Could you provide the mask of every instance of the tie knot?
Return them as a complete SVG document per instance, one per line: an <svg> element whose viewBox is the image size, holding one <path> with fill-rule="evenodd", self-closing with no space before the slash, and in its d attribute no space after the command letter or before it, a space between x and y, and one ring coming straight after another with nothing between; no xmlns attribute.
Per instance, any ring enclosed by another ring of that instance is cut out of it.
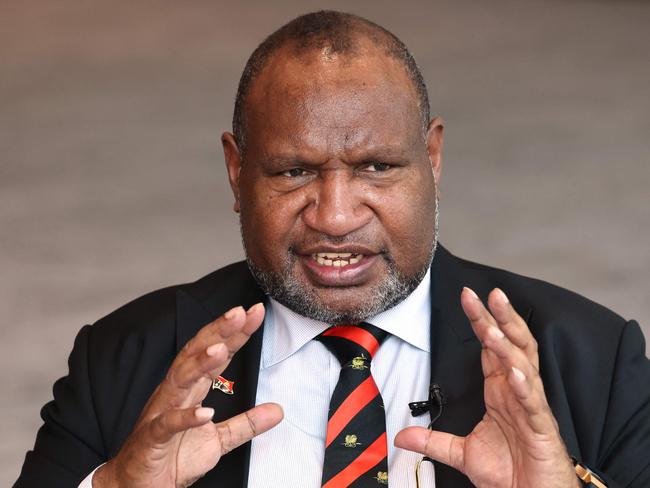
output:
<svg viewBox="0 0 650 488"><path fill-rule="evenodd" d="M315 338L326 346L337 358L343 367L349 363L360 368L367 367L366 363L370 362L382 343L388 335L388 333L369 323L364 322L358 325L339 325L331 327Z"/></svg>

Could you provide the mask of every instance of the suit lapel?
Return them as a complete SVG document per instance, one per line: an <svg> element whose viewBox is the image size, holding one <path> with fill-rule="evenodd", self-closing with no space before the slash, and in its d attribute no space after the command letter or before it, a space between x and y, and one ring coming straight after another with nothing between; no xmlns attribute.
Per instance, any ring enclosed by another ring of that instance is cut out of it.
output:
<svg viewBox="0 0 650 488"><path fill-rule="evenodd" d="M439 385L446 400L443 413L433 428L465 437L484 416L483 381L480 359L481 345L476 338L460 305L460 294L464 284L462 271L455 258L441 247L437 250L432 269L431 293L432 307L431 350L431 382ZM469 479L459 472L443 464L435 462L436 486L471 487Z"/></svg>
<svg viewBox="0 0 650 488"><path fill-rule="evenodd" d="M243 347L232 359L229 365L220 376L234 383L232 396L217 389L210 390L202 405L214 408L215 414L213 418L215 422L220 422L239 414L253 407L255 403L262 339L262 327L260 327ZM256 303L264 300L264 296L253 282L242 288L239 293L225 293L200 299L181 289L177 294L177 346L178 350L197 333L200 328L217 318L231 308L240 305L247 308ZM246 487L250 454L250 442L235 449L223 457L218 464L193 486L202 487L226 486L231 487Z"/></svg>
<svg viewBox="0 0 650 488"><path fill-rule="evenodd" d="M469 434L486 413L483 392L484 382L481 363L481 346L473 331L469 322L460 305L460 294L464 286L471 287L486 304L488 293L495 287L505 287L498 278L486 268L457 258L440 246L436 253L432 267L431 296L432 307L431 350L431 382L439 384L447 402L442 416L435 424L434 429L462 436ZM467 478L459 472L441 463L435 463L436 480L439 486L468 487L473 486ZM528 303L519 300L514 289L510 295L513 306L528 323L532 314L532 309Z"/></svg>

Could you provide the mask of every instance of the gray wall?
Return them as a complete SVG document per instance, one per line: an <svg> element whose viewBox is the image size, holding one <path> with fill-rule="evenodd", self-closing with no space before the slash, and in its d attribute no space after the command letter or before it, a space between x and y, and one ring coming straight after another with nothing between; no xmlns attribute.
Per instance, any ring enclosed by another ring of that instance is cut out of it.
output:
<svg viewBox="0 0 650 488"><path fill-rule="evenodd" d="M38 408L51 397L52 380L66 373L66 358L77 330L133 297L163 285L192 280L242 255L219 143L220 132L228 127L237 80L246 58L265 35L295 15L325 6L354 11L389 27L411 47L428 81L434 111L447 119L442 201L442 241L459 255L565 285L628 316L650 324L650 253L649 170L650 148L650 3L626 1L516 1L464 2L456 0L386 5L373 1L341 2L290 2L144 1L46 2L6 0L0 4L0 389L0 485L6 486L14 479L39 423Z"/></svg>

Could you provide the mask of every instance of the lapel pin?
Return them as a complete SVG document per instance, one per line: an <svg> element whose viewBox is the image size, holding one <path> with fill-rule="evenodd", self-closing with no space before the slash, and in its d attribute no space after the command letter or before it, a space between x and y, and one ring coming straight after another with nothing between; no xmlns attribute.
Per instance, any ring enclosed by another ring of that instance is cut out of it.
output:
<svg viewBox="0 0 650 488"><path fill-rule="evenodd" d="M221 376L217 376L212 383L212 390L217 389L226 394L230 395L234 395L234 386L235 382L228 380Z"/></svg>

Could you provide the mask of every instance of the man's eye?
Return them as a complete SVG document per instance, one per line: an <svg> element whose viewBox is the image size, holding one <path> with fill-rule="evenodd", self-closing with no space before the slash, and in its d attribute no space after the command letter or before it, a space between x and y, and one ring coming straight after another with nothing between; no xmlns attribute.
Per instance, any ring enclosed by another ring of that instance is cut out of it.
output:
<svg viewBox="0 0 650 488"><path fill-rule="evenodd" d="M383 172L388 170L392 167L390 164L378 162L373 162L375 163L368 164L365 169L368 171L373 172Z"/></svg>
<svg viewBox="0 0 650 488"><path fill-rule="evenodd" d="M286 177L293 178L303 176L307 173L304 169L300 168L292 168L281 173L281 175Z"/></svg>

